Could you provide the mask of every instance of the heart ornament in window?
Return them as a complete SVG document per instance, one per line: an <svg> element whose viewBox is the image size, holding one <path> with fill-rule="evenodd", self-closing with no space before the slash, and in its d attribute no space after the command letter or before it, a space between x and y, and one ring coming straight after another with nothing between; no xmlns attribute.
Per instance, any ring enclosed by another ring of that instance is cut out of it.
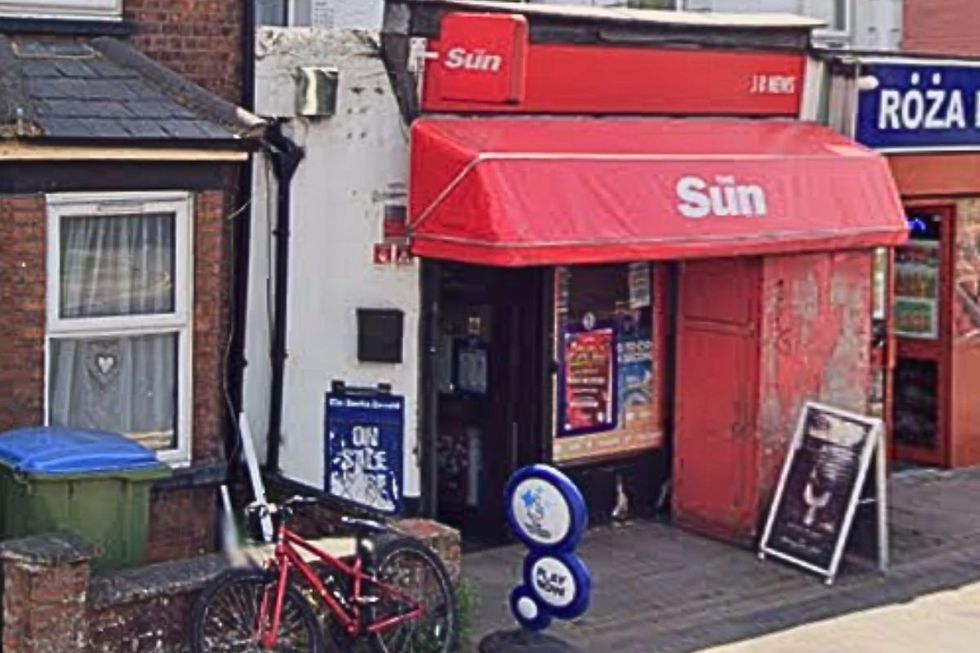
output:
<svg viewBox="0 0 980 653"><path fill-rule="evenodd" d="M121 371L121 359L118 340L107 340L88 343L88 350L86 358L87 368L90 375L101 385L107 385L113 382Z"/></svg>

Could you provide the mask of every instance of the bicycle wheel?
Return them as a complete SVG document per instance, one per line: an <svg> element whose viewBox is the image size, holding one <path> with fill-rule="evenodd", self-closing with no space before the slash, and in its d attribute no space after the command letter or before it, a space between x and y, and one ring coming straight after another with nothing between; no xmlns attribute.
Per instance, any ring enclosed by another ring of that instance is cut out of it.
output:
<svg viewBox="0 0 980 653"><path fill-rule="evenodd" d="M455 650L457 631L454 591L448 574L441 560L426 546L413 538L398 538L378 543L376 554L376 578L424 606L425 614L419 619L404 622L371 638L372 647L378 653L449 653ZM377 622L409 612L412 607L377 588L379 594L373 621Z"/></svg>
<svg viewBox="0 0 980 653"><path fill-rule="evenodd" d="M278 642L274 649L262 648L256 639L259 616L264 595L269 590L274 590L276 580L272 574L257 570L235 570L226 571L213 581L201 595L194 607L191 649L193 653L253 653L273 651L277 653L324 653L324 643L320 624L308 600L292 585L288 586L283 602Z"/></svg>

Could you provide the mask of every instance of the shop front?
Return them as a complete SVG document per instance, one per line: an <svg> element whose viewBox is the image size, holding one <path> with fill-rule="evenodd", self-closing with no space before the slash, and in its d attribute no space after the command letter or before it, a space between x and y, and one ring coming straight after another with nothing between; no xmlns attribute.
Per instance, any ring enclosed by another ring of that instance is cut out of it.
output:
<svg viewBox="0 0 980 653"><path fill-rule="evenodd" d="M910 241L895 250L891 270L883 257L878 278L893 278L894 297L891 309L893 355L888 414L891 420L893 457L899 462L950 468L980 464L980 406L974 392L980 380L980 145L980 61L916 58L873 58L840 66L836 88L844 114L843 124L857 141L886 154L905 207Z"/></svg>
<svg viewBox="0 0 980 653"><path fill-rule="evenodd" d="M661 510L690 529L742 544L754 543L800 408L808 398L867 413L872 399L872 273L876 249L904 243L908 229L885 159L824 127L801 121L805 37L797 51L740 50L542 43L539 13L521 14L444 14L429 39L420 117L412 123L408 221L413 253L422 259L423 299L422 437L434 450L421 472L436 515L477 541L506 538L501 516L502 487L514 469L532 462L555 463L581 484L594 524ZM648 95L627 81L645 76L672 80ZM482 51L486 66L459 67L458 51ZM491 91L471 79L490 70L506 73ZM711 33L748 40L747 28L718 24ZM772 33L754 32L764 42Z"/></svg>

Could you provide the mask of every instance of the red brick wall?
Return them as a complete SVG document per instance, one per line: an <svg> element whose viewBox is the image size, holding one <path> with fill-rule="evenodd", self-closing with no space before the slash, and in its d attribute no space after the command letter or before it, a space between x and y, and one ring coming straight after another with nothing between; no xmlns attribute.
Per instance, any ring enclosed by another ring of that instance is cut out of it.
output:
<svg viewBox="0 0 980 653"><path fill-rule="evenodd" d="M148 563L185 559L214 551L216 519L216 491L212 488L158 490L152 492L147 557Z"/></svg>
<svg viewBox="0 0 980 653"><path fill-rule="evenodd" d="M200 192L195 198L194 271L195 304L193 345L194 371L192 380L194 397L193 418L194 429L193 460L199 462L222 460L224 456L222 445L222 432L225 407L223 388L223 354L227 346L232 259L230 253L231 222L224 218L228 213L225 193L218 191Z"/></svg>
<svg viewBox="0 0 980 653"><path fill-rule="evenodd" d="M910 51L939 54L960 55L980 55L980 4L974 0L904 0L904 24L903 49Z"/></svg>
<svg viewBox="0 0 980 653"><path fill-rule="evenodd" d="M26 196L0 196L0 306L4 312L0 323L0 433L18 426L40 423L43 417L45 298L45 214L43 197L39 195Z"/></svg>
<svg viewBox="0 0 980 653"><path fill-rule="evenodd" d="M44 377L46 212L42 195L26 196L0 196L0 303L5 315L0 322L0 432L20 426L41 424L44 419ZM228 337L231 260L229 251L231 222L226 219L229 204L223 191L209 191L196 194L194 249L195 303L193 345L193 462L198 463L224 460L222 434L224 414L222 356ZM213 489L156 491L152 499L150 556L155 560L187 557L212 548L215 509Z"/></svg>
<svg viewBox="0 0 980 653"><path fill-rule="evenodd" d="M124 17L137 25L137 33L132 40L144 53L229 101L238 102L240 98L242 0L124 0Z"/></svg>

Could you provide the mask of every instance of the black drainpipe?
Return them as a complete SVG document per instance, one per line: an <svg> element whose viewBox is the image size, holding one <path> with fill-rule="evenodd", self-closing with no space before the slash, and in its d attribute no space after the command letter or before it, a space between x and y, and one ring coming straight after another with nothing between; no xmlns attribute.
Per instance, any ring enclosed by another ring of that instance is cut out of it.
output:
<svg viewBox="0 0 980 653"><path fill-rule="evenodd" d="M279 472L279 452L283 402L284 368L287 356L286 341L288 273L291 197L291 181L298 166L304 155L304 150L281 132L282 122L275 122L267 129L264 140L272 163L277 188L275 240L274 298L271 357L272 369L270 395L270 410L267 439L266 471L273 473Z"/></svg>

